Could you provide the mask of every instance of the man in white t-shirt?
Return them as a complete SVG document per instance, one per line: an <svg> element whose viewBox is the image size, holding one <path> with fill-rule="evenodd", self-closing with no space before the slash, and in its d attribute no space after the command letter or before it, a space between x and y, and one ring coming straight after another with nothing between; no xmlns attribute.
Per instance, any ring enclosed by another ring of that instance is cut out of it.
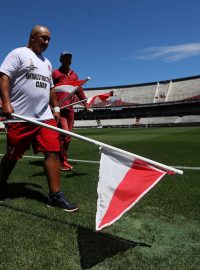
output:
<svg viewBox="0 0 200 270"><path fill-rule="evenodd" d="M57 100L53 89L52 72L52 68L51 64L42 54L48 46L50 38L50 32L46 27L38 25L31 30L28 46L15 49L9 53L3 62L0 68L0 88L2 100L2 112L6 119L5 123L7 130L7 150L0 164L0 200L4 200L8 198L9 192L9 186L7 183L8 178L15 166L18 159L22 158L24 152L32 146L35 153L42 152L44 155L44 168L48 183L49 191L48 203L53 206L59 207L69 212L78 210L77 204L68 201L60 190L60 185L59 136L58 132L39 126L12 118L12 112L49 124L56 127L60 117L59 108L57 104ZM53 115L50 108L49 101L53 109Z"/></svg>

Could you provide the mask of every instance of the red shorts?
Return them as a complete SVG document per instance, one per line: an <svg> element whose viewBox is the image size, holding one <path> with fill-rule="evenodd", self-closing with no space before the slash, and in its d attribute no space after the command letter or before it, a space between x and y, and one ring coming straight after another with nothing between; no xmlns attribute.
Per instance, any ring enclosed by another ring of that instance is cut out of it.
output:
<svg viewBox="0 0 200 270"><path fill-rule="evenodd" d="M41 126L36 125L31 123L23 122L19 122L17 123L10 123L6 124L7 132L7 154L10 159L16 160L21 158L26 150L30 149L31 144L35 154L39 152L60 152L59 139L59 133ZM56 127L57 125L55 120L51 119L43 122L50 125Z"/></svg>

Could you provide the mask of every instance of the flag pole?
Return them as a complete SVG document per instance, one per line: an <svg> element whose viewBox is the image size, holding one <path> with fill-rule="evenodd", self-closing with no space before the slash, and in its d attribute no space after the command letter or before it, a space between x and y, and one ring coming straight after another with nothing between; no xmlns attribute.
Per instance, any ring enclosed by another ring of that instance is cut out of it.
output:
<svg viewBox="0 0 200 270"><path fill-rule="evenodd" d="M60 108L60 110L64 109L77 104L82 103L88 100L87 98L82 100L81 100L77 102L66 105ZM89 108L86 110L89 112L93 112L93 109Z"/></svg>
<svg viewBox="0 0 200 270"><path fill-rule="evenodd" d="M60 128L49 125L30 118L26 117L13 113L12 112L12 116L22 120L41 126L45 127L52 130L56 131L60 133L74 137L79 139L96 145L100 147L101 148L105 148L120 152L121 153L127 155L131 156L129 157L137 158L146 162L147 162L152 165L164 170L171 171L178 174L182 175L183 173L183 171L161 163L143 157L124 150L118 148L104 143L98 141L69 131L64 130Z"/></svg>
<svg viewBox="0 0 200 270"><path fill-rule="evenodd" d="M61 110L65 108L69 108L68 107L76 105L84 102L87 101L87 97L86 99L80 100L76 102L66 105L60 108Z"/></svg>
<svg viewBox="0 0 200 270"><path fill-rule="evenodd" d="M81 100L78 101L64 106L59 109L62 109L67 108L71 106L79 104L87 101L87 103L89 99L90 101L90 99L95 97L100 96L107 94L112 94L112 97L114 92L115 91L111 91L107 93L104 93L91 97Z"/></svg>
<svg viewBox="0 0 200 270"><path fill-rule="evenodd" d="M83 84L84 84L92 78L88 77L84 80L86 81L80 86L75 87L74 91L64 98L59 102L58 101L58 106L62 105L61 104L72 96L73 96L74 93L81 88ZM56 88L55 91L56 93Z"/></svg>

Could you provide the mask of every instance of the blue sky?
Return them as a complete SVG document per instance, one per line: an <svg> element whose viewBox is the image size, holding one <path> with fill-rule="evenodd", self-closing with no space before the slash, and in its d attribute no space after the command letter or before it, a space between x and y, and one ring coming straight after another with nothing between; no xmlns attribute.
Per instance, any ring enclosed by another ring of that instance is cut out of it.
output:
<svg viewBox="0 0 200 270"><path fill-rule="evenodd" d="M52 35L50 45L44 55L51 61L54 69L59 67L59 55L62 50L69 50L73 55L73 62L71 67L78 73L80 79L92 77L86 87L98 87L124 85L172 79L191 76L200 75L200 0L125 0L121 1L113 0L53 0L39 0L7 0L1 2L1 13L0 22L1 28L0 51L0 62L2 62L7 53L17 47L26 46L30 30L37 24L46 25L50 30Z"/></svg>

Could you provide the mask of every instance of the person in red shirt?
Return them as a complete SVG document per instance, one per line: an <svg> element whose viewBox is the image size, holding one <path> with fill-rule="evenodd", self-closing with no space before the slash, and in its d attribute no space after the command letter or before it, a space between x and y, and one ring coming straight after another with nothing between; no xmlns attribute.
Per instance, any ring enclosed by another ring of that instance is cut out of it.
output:
<svg viewBox="0 0 200 270"><path fill-rule="evenodd" d="M61 65L58 69L54 70L52 74L53 80L55 86L61 83L65 83L69 81L77 81L78 77L76 73L71 69L70 68L72 61L72 55L69 51L65 51L61 53L60 58ZM65 136L67 135L60 134L60 148L61 146L60 155L60 166L61 170L67 171L73 169L73 167L68 161L68 157L67 153L69 146L71 138L70 136ZM60 124L59 124L61 128L68 131L72 131L74 122L74 111L73 106L69 106L69 107L62 109L60 113ZM75 95L80 99L78 100L82 100L86 99L85 92L84 94L83 88L80 88L70 98L65 100L61 105L61 107L71 104L75 102ZM64 98L66 97L66 93L62 92L64 93L58 93L57 95L58 103ZM85 107L87 111L89 109L88 105L84 102Z"/></svg>

